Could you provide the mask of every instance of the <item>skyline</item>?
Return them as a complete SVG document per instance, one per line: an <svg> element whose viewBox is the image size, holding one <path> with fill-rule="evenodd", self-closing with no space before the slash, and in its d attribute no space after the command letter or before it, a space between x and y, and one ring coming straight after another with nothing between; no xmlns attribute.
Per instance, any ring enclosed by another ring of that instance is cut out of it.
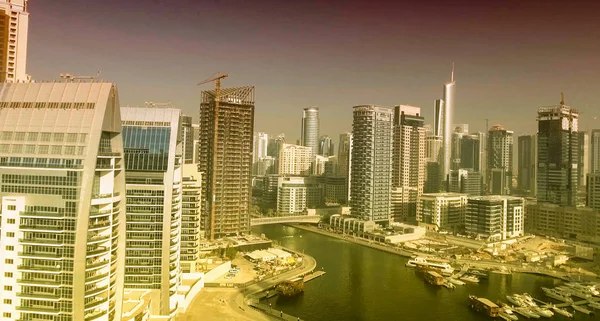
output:
<svg viewBox="0 0 600 321"><path fill-rule="evenodd" d="M600 63L600 32L593 17L597 4L581 4L571 7L558 6L554 3L528 4L513 3L470 6L458 3L451 7L422 4L369 6L356 1L320 3L316 1L279 5L272 1L250 4L231 0L228 5L209 2L184 1L178 6L169 6L167 1L118 2L114 0L87 3L68 0L57 3L49 1L31 1L28 11L32 14L29 31L28 73L37 81L57 79L61 71L79 75L92 75L101 69L103 78L119 84L123 106L143 105L144 101L169 102L197 121L201 89L194 84L218 71L228 72L232 77L224 82L224 86L254 85L257 89L256 130L273 134L285 132L291 142L300 137L300 122L303 108L313 106L320 107L322 134L337 137L339 133L351 130L352 106L363 104L391 106L403 104L421 107L427 124L432 124L434 99L439 98L440 87L449 80L452 62L456 63L456 123L470 123L473 131L484 131L485 118L490 118L490 126L500 124L517 135L535 133L537 106L558 105L561 91L566 94L566 104L582 111L582 129L600 128L600 120L592 120L600 94L595 90L600 84L595 72ZM228 25L218 25L215 18L227 13ZM512 119L515 111L526 111L519 119Z"/></svg>

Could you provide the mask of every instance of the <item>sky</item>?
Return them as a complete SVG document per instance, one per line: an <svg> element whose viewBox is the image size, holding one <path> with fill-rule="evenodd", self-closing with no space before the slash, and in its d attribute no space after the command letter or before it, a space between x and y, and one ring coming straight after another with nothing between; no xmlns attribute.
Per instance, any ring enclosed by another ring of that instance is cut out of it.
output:
<svg viewBox="0 0 600 321"><path fill-rule="evenodd" d="M321 134L337 138L340 132L351 131L352 106L364 104L391 106L400 104L420 106L427 124L432 122L434 100L441 98L443 84L450 79L451 65L455 62L456 98L455 123L469 123L471 131L484 131L486 117L491 125L500 124L517 135L536 133L536 107L559 104L561 91L565 93L565 103L582 111L580 127L585 130L600 127L600 1L394 1L312 0L296 1L280 0L232 1L176 0L29 0L28 72L36 80L58 80L60 73L69 72L75 75L94 75L100 70L103 79L117 83L122 106L140 106L147 102L168 102L197 119L201 90L210 89L212 85L196 86L198 82L218 72L229 73L222 86L255 85L255 130L272 134L285 133L288 141L299 139L302 109L311 106L320 107Z"/></svg>

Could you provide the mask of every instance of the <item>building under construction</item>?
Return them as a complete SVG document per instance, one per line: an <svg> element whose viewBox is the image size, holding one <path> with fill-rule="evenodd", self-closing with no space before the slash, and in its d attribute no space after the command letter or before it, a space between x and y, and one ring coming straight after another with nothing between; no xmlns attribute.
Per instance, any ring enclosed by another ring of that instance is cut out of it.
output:
<svg viewBox="0 0 600 321"><path fill-rule="evenodd" d="M212 239L249 232L250 228L251 176L254 115L254 86L240 87L203 91L200 109L199 134L199 171L206 173L203 188L203 221L204 229L208 235Z"/></svg>

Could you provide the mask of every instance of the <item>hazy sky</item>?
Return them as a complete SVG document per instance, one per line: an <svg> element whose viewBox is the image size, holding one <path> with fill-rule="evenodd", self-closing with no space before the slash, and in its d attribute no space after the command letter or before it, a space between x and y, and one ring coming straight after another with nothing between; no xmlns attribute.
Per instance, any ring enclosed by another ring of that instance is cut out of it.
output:
<svg viewBox="0 0 600 321"><path fill-rule="evenodd" d="M255 130L276 134L283 131L291 142L299 137L302 107L314 106L320 107L321 133L337 137L340 132L351 130L352 106L362 104L396 105L407 104L421 107L427 123L432 123L433 101L441 97L443 83L449 79L452 61L456 63L456 123L469 123L472 130L484 130L486 118L519 134L535 132L537 106L559 104L561 91L565 91L566 103L581 110L583 129L600 128L600 3L564 1L435 1L428 4L424 1L303 1L101 0L30 0L28 71L36 80L56 79L61 72L91 76L101 69L103 78L118 84L121 105L141 105L147 101L171 103L197 119L201 88L195 84L219 71L230 73L223 86L256 85Z"/></svg>

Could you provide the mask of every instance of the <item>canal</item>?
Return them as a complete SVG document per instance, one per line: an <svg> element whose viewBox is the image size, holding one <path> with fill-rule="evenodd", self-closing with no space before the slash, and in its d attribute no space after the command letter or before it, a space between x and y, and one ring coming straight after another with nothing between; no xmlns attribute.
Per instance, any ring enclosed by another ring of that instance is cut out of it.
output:
<svg viewBox="0 0 600 321"><path fill-rule="evenodd" d="M489 280L483 280L478 284L468 284L452 290L427 284L413 269L404 266L408 259L345 241L283 225L267 225L254 228L253 233L262 233L286 247L309 254L316 259L318 268L327 271L325 275L306 284L304 294L289 298L280 297L271 299L274 308L309 321L354 320L461 320L491 320L473 311L467 306L469 293L495 301L501 299L506 302L505 295L526 292L536 298L548 301L540 287L552 287L562 282L553 278L524 274L505 275L491 274ZM596 318L577 313L576 320L593 320ZM551 320L567 320L563 316L555 315ZM520 320L526 319L519 315Z"/></svg>

